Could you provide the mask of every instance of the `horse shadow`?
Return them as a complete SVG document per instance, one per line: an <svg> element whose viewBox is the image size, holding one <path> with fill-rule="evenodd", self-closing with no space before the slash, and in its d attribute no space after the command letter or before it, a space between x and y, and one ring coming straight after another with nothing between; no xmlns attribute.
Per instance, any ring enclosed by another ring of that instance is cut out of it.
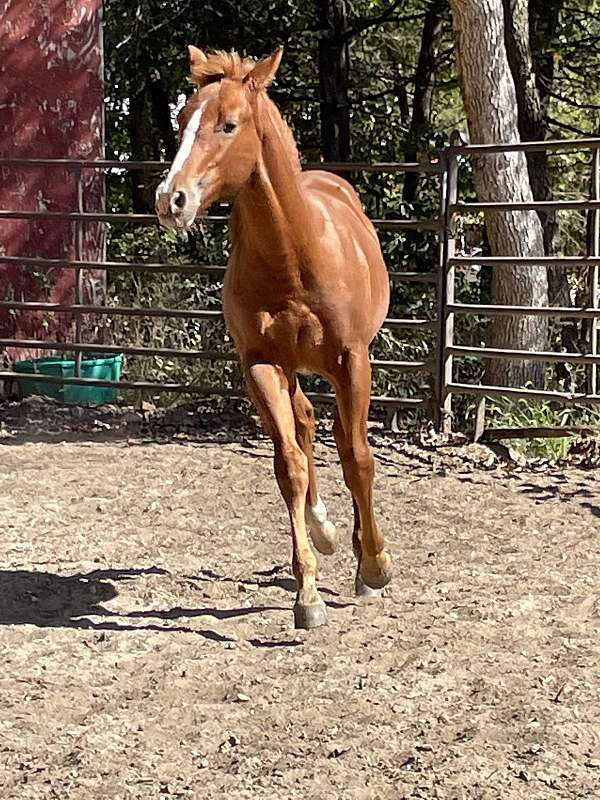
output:
<svg viewBox="0 0 600 800"><path fill-rule="evenodd" d="M168 571L157 567L127 569L102 569L66 576L44 571L16 570L0 570L0 626L31 625L42 628L65 628L98 631L133 631L193 634L209 640L224 643L237 640L212 629L201 629L185 624L185 620L207 617L217 620L228 620L269 611L289 611L282 606L258 606L220 609L211 607L199 608L174 607L169 609L122 611L113 611L102 605L118 596L120 584L150 575L168 575ZM257 647L300 645L301 641L273 642L252 639L249 643ZM173 625L169 624L180 620L184 622Z"/></svg>
<svg viewBox="0 0 600 800"><path fill-rule="evenodd" d="M553 500L560 496L565 500L579 503L580 507L590 512L591 515L600 518L600 506L587 499L596 500L598 497L598 493L591 490L588 485L581 481L574 486L554 484L544 484L540 485L531 481L522 484L519 488L521 492L534 498L536 503L542 503L545 501Z"/></svg>
<svg viewBox="0 0 600 800"><path fill-rule="evenodd" d="M175 445L232 444L242 445L252 452L269 440L252 416L236 410L211 412L186 406L144 412L124 409L113 406L86 407L63 405L53 399L33 396L18 403L3 403L0 396L0 423L9 434L0 438L0 447L20 446L25 443L59 444L68 443L121 444L131 446L139 446L171 444Z"/></svg>

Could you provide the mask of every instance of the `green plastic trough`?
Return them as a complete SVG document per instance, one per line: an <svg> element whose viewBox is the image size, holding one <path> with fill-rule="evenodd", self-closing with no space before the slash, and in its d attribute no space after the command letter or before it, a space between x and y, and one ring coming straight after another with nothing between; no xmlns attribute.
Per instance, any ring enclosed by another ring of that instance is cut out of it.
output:
<svg viewBox="0 0 600 800"><path fill-rule="evenodd" d="M24 395L42 395L52 397L65 404L88 405L96 406L116 402L118 389L113 387L87 386L49 382L40 377L40 380L32 379L20 382ZM75 377L75 359L71 357L52 356L43 358L21 360L14 363L13 368L16 373L33 373L50 376ZM84 353L81 362L81 377L89 379L119 381L123 357L122 355L106 356Z"/></svg>

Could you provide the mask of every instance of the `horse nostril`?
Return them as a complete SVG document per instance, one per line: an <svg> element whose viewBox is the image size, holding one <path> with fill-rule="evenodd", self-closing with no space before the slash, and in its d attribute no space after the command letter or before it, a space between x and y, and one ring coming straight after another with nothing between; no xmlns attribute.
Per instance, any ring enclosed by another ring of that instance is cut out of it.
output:
<svg viewBox="0 0 600 800"><path fill-rule="evenodd" d="M177 208L181 209L185 206L186 202L186 194L182 191L178 191L173 195L172 202Z"/></svg>

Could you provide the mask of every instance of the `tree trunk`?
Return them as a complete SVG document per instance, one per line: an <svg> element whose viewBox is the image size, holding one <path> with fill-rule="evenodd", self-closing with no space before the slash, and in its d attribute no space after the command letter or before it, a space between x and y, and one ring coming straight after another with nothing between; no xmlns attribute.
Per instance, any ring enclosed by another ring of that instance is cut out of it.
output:
<svg viewBox="0 0 600 800"><path fill-rule="evenodd" d="M346 10L345 0L317 0L317 10L321 34L318 45L318 62L320 101L321 151L325 161L350 161L352 156L349 93L349 66Z"/></svg>
<svg viewBox="0 0 600 800"><path fill-rule="evenodd" d="M502 0L451 0L456 42L459 77L472 143L518 142L517 101L504 43L504 24ZM529 202L533 200L524 153L506 152L472 158L477 192L481 201L512 202ZM543 231L537 214L533 211L487 212L486 221L492 255L544 256ZM492 301L497 304L541 306L548 304L547 270L542 266L495 267L492 279ZM489 329L488 346L493 347L526 350L544 350L547 342L547 322L544 318L521 316L495 317ZM530 382L537 386L543 386L545 369L543 363L519 360L509 361L490 359L486 365L486 383L519 386Z"/></svg>
<svg viewBox="0 0 600 800"><path fill-rule="evenodd" d="M503 0L505 16L505 41L509 63L515 84L519 115L519 130L522 140L546 140L548 128L548 103L554 76L553 44L558 24L559 13L565 0ZM538 200L552 200L552 194L548 172L548 157L546 152L527 153L529 179L534 198ZM571 304L566 270L562 266L551 265L547 268L549 304L567 306ZM556 214L552 211L539 210L538 214L543 228L545 255L552 256L558 251ZM578 327L574 323L560 326L560 349L572 351L577 349L572 331ZM567 363L556 363L553 368L559 384L566 390L570 390L571 375Z"/></svg>
<svg viewBox="0 0 600 800"><path fill-rule="evenodd" d="M548 108L554 80L554 69L556 45L555 38L557 33L560 13L566 0L529 0L529 25L532 60L540 106L546 126L548 125ZM552 303L569 305L568 285L566 273L563 268L552 266L548 269L549 297ZM556 233L556 217L554 213L547 215L548 223L544 225L544 238L548 245L547 254L552 255L558 251L558 244L555 239Z"/></svg>
<svg viewBox="0 0 600 800"><path fill-rule="evenodd" d="M565 0L529 0L529 24L532 59L536 80L536 86L544 114L547 114L548 106L554 78L554 67L556 52L556 45L555 40L558 29L560 13L565 4Z"/></svg>
<svg viewBox="0 0 600 800"><path fill-rule="evenodd" d="M0 50L2 77L0 84L0 157L41 159L104 159L104 103L102 13L101 0L52 0L24 5L20 0L9 0L2 4ZM86 222L79 241L73 221L56 219L5 219L1 225L0 252L6 256L64 260L103 261L106 256L106 223ZM78 212L78 195L75 170L40 164L3 166L0 171L0 207L16 211ZM77 296L75 270L58 267L47 269L3 262L0 266L0 300L18 299L33 302L74 303ZM56 314L37 309L20 314L2 308L0 312L0 337L65 342L73 339L76 324L71 314ZM100 170L86 169L81 172L83 211L99 213L105 212L105 178ZM102 304L106 297L106 273L101 270L82 270L82 303ZM48 350L36 348L6 348L8 359L47 357ZM94 343L97 318L84 315L82 330L86 342Z"/></svg>
<svg viewBox="0 0 600 800"><path fill-rule="evenodd" d="M545 139L547 131L547 121L537 88L531 53L528 8L528 0L504 0L505 42L508 60L516 90L519 132L522 140L533 141ZM546 200L551 198L547 169L547 156L545 152L527 153L528 173L534 199ZM555 214L539 210L538 214L543 227L545 254L553 253L553 240L555 228Z"/></svg>
<svg viewBox="0 0 600 800"><path fill-rule="evenodd" d="M555 34L558 21L558 13L565 0L546 0L543 12L537 0L504 0L505 41L509 63L515 85L518 108L518 120L521 139L525 141L545 140L548 128L547 101L552 88L553 70L553 57L548 61L547 54ZM527 153L528 172L534 200L551 200L552 195L548 173L548 161L546 152ZM564 269L559 267L548 269L549 291L550 301L561 305L568 304L567 288ZM538 214L543 227L545 255L551 255L556 252L556 213L539 210ZM545 23L542 28L539 17L544 17ZM530 29L530 22L536 25L535 31ZM537 61L533 62L535 45Z"/></svg>
<svg viewBox="0 0 600 800"><path fill-rule="evenodd" d="M162 80L160 78L152 80L150 86L152 105L153 118L159 130L167 161L172 161L176 155L177 149L177 139L173 127L171 117L171 110L169 104L169 99Z"/></svg>
<svg viewBox="0 0 600 800"><path fill-rule="evenodd" d="M415 74L415 85L407 145L404 152L406 162L416 160L419 150L427 140L431 119L432 99L435 82L436 61L442 28L443 11L446 6L446 0L431 0L427 7L424 21L419 54ZM419 173L406 173L403 191L403 201L412 205L416 199L419 177Z"/></svg>
<svg viewBox="0 0 600 800"><path fill-rule="evenodd" d="M130 97L129 118L129 129L131 148L131 157L133 161L160 160L159 140L153 123L151 91L149 83L145 76L141 75L138 84L132 83L133 90ZM132 171L130 178L132 195L132 205L134 213L153 213L154 207L154 178L144 171Z"/></svg>

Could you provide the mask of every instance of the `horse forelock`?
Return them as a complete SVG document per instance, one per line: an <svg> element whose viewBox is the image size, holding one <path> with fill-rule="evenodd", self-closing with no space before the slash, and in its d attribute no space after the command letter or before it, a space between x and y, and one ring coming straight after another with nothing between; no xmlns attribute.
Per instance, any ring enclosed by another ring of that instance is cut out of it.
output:
<svg viewBox="0 0 600 800"><path fill-rule="evenodd" d="M216 80L224 79L241 80L249 73L256 63L253 59L243 58L236 52L217 51L206 56L205 60L193 63L191 69L191 81L201 87Z"/></svg>

